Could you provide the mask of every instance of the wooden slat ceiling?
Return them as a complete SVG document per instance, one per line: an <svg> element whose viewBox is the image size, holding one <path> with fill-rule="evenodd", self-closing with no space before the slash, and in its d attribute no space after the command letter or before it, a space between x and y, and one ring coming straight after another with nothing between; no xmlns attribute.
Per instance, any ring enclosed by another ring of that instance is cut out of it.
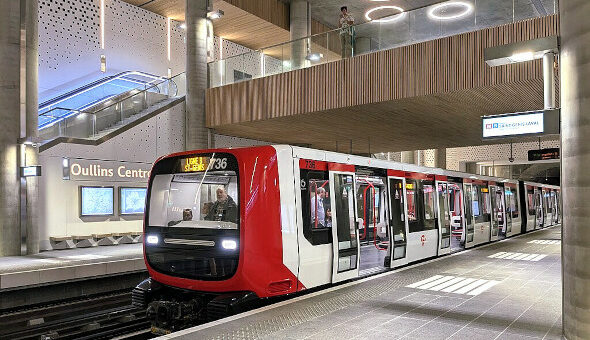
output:
<svg viewBox="0 0 590 340"><path fill-rule="evenodd" d="M340 150L348 150L351 139L354 153L363 153L370 152L380 152L482 144L480 116L484 115L533 110L543 108L542 64L540 60L513 65L491 68L483 60L483 48L558 34L558 17L549 16L375 53L290 72L207 90L207 124L221 133L274 142L304 144L324 149L335 150L337 143Z"/></svg>

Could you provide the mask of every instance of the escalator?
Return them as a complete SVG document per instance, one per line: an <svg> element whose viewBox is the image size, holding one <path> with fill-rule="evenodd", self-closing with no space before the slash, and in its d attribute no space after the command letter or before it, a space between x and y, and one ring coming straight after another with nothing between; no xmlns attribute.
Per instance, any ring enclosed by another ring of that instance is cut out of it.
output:
<svg viewBox="0 0 590 340"><path fill-rule="evenodd" d="M139 118L173 99L184 95L182 88L184 84L184 72L172 78L161 77L138 71L127 71L95 81L39 104L39 137L42 145L60 138L94 140Z"/></svg>

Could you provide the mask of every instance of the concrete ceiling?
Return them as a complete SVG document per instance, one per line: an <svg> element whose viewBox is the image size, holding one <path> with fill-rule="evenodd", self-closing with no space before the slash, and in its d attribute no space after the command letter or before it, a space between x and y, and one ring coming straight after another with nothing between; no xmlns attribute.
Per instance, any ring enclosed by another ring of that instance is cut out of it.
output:
<svg viewBox="0 0 590 340"><path fill-rule="evenodd" d="M365 13L370 9L381 6L396 6L408 11L423 8L435 4L448 1L445 0L343 0L309 0L311 5L312 17L316 20L331 27L337 27L338 23L341 6L347 5L349 11L355 18L357 24L366 22ZM534 12L538 15L543 15L552 14L555 5L554 0L479 0L460 0L463 2L468 2L477 6L480 13L487 13L481 17L508 16L512 17L513 9L517 20L519 13L530 12ZM399 13L395 10L391 9L384 9L371 13L372 19L393 15ZM453 8L449 7L448 12L450 15L453 11L462 10L459 8ZM291 0L281 0L288 3ZM424 9L420 12L424 12L428 9Z"/></svg>

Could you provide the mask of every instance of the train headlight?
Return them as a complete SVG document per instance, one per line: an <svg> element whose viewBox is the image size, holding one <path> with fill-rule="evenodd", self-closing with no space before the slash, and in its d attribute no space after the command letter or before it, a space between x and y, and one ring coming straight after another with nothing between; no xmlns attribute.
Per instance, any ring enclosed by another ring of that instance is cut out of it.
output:
<svg viewBox="0 0 590 340"><path fill-rule="evenodd" d="M222 246L224 249L231 250L235 250L237 247L237 242L234 240L223 240L222 242Z"/></svg>
<svg viewBox="0 0 590 340"><path fill-rule="evenodd" d="M154 245L159 243L159 237L155 235L148 235L146 239L146 241L149 245L150 244Z"/></svg>

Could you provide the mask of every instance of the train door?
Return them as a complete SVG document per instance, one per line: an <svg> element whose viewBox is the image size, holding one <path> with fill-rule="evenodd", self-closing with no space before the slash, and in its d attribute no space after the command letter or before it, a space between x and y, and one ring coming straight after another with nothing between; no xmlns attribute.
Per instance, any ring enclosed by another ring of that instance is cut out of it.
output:
<svg viewBox="0 0 590 340"><path fill-rule="evenodd" d="M391 260L390 263L391 268L403 265L407 263L407 259L406 255L407 249L407 220L405 215L406 207L405 179L398 177L389 176L388 179L389 201L389 223L392 230L389 255Z"/></svg>
<svg viewBox="0 0 590 340"><path fill-rule="evenodd" d="M464 200L463 189L461 183L449 182L448 184L449 206L451 222L451 252L459 251L465 249L466 233L465 224L465 214L463 202Z"/></svg>
<svg viewBox="0 0 590 340"><path fill-rule="evenodd" d="M334 209L331 211L333 248L333 259L332 282L338 282L353 278L358 277L359 273L359 250L360 252L358 230L356 226L355 203L355 190L354 186L355 180L355 176L354 172L348 172L330 171L329 178L330 178L331 206Z"/></svg>
<svg viewBox="0 0 590 340"><path fill-rule="evenodd" d="M553 223L553 206L551 203L551 189L543 189L543 216L544 226L546 227L550 227Z"/></svg>
<svg viewBox="0 0 590 340"><path fill-rule="evenodd" d="M448 183L446 182L437 182L437 200L438 204L437 215L438 216L437 220L439 232L439 255L444 254L449 254L451 250L451 220L449 204Z"/></svg>
<svg viewBox="0 0 590 340"><path fill-rule="evenodd" d="M525 231L528 232L536 229L536 208L535 191L534 186L524 185L524 192L525 190L524 196L526 211L526 227Z"/></svg>
<svg viewBox="0 0 590 340"><path fill-rule="evenodd" d="M545 216L543 204L543 189L542 191L540 187L539 188L535 188L535 205L537 218L537 222L535 225L535 229L539 229L544 227L545 225Z"/></svg>
<svg viewBox="0 0 590 340"><path fill-rule="evenodd" d="M464 199L464 204L465 230L464 234L465 236L465 240L464 244L465 248L471 248L474 244L474 216L473 212L474 192L474 186L470 183L463 183Z"/></svg>
<svg viewBox="0 0 590 340"><path fill-rule="evenodd" d="M491 209L492 207L491 216L491 223L491 235L490 240L495 241L503 237L501 232L505 232L504 196L504 191L502 187L495 184L491 184L490 187Z"/></svg>
<svg viewBox="0 0 590 340"><path fill-rule="evenodd" d="M512 232L512 227L513 217L512 213L511 204L513 202L512 191L509 184L505 182L504 187L503 195L504 201L503 199L504 211L504 228L500 231L500 235L503 237L511 236L510 235Z"/></svg>
<svg viewBox="0 0 590 340"><path fill-rule="evenodd" d="M473 244L476 245L482 244L490 242L492 221L491 216L491 206L490 191L486 182L473 183L472 210L474 221L474 239Z"/></svg>
<svg viewBox="0 0 590 340"><path fill-rule="evenodd" d="M355 183L357 200L356 201L360 248L360 261L359 268L361 276L372 274L384 270L386 265L385 260L388 255L391 231L389 226L386 182L383 177L373 175L364 175L357 173Z"/></svg>

